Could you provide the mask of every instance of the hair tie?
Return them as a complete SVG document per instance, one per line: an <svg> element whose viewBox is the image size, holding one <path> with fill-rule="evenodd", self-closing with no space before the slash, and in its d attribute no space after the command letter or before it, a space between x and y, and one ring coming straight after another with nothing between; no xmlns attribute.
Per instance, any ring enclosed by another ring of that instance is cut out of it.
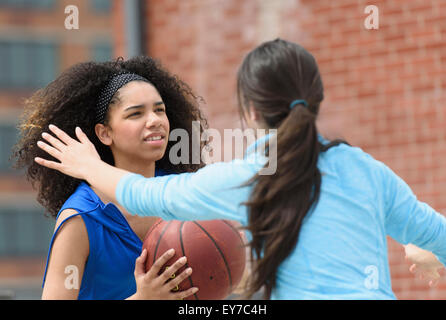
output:
<svg viewBox="0 0 446 320"><path fill-rule="evenodd" d="M295 107L297 105L301 104L305 106L306 107L308 107L308 102L307 104L306 100L295 100L293 101L292 101L289 108L291 109Z"/></svg>

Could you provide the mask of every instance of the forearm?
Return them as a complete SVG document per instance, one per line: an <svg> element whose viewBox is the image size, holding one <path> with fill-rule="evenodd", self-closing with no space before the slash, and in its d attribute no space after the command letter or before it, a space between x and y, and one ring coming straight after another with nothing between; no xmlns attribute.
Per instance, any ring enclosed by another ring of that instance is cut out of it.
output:
<svg viewBox="0 0 446 320"><path fill-rule="evenodd" d="M422 204L426 208L423 220L421 215L415 218L415 226L408 229L415 235L410 243L411 243L429 252L430 255L426 255L432 263L438 259L441 264L446 265L446 246L444 240L442 240L446 235L446 221L445 217L435 211L426 204Z"/></svg>
<svg viewBox="0 0 446 320"><path fill-rule="evenodd" d="M222 163L207 166L193 173L182 173L153 178L145 178L141 175L133 174L122 176L115 191L117 202L123 206L130 214L157 216L165 220L175 219L180 220L200 220L223 219L234 220L244 224L245 216L240 214L239 210L240 203L249 196L249 187L238 188L247 179L240 175L232 169L231 164Z"/></svg>
<svg viewBox="0 0 446 320"><path fill-rule="evenodd" d="M409 210L411 213L406 219L399 222L399 227L395 227L394 230L399 229L399 232L392 231L395 234L388 234L401 243L409 243L415 245L420 250L422 249L426 252L431 252L431 256L423 254L423 256L431 261L438 260L444 265L446 265L446 244L444 240L446 233L446 221L445 217L438 213L427 204L419 202L416 210Z"/></svg>
<svg viewBox="0 0 446 320"><path fill-rule="evenodd" d="M382 187L385 195L386 229L388 235L402 244L412 244L422 249L432 252L443 265L446 265L446 243L444 240L446 236L446 218L436 211L426 203L419 201L410 188L405 182L386 166L383 166L385 181Z"/></svg>
<svg viewBox="0 0 446 320"><path fill-rule="evenodd" d="M109 198L116 202L116 198L115 194L117 185L122 177L130 173L128 171L114 167L98 159L93 162L85 168L85 180L92 186L98 190L103 193Z"/></svg>

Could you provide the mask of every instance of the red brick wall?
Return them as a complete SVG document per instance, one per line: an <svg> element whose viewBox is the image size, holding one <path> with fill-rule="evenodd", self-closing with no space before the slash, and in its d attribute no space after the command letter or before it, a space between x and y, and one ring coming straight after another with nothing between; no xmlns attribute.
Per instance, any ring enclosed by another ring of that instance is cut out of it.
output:
<svg viewBox="0 0 446 320"><path fill-rule="evenodd" d="M124 1L113 1L112 9L113 17L112 24L114 32L114 57L122 57L127 58L126 46L125 27L124 5Z"/></svg>
<svg viewBox="0 0 446 320"><path fill-rule="evenodd" d="M442 162L446 152L446 130L444 126L446 118L446 76L446 2L441 0L377 0L372 2L360 0L319 1L221 0L190 0L186 1L164 0L149 0L147 4L148 53L161 59L167 67L189 83L206 101L205 111L209 118L211 127L219 129L239 127L235 95L235 73L244 55L261 42L279 37L300 43L314 54L319 64L324 81L326 98L322 106L319 125L320 131L328 137L344 137L352 144L360 147L388 165L408 183L421 201L425 201L442 213L446 212L446 197L442 197L442 190L446 190L446 169ZM389 238L389 259L391 268L393 288L399 299L417 299L446 298L446 281L442 280L435 289L429 289L425 282L415 279L409 272L401 246ZM379 30L368 30L364 27L365 7L371 3L379 8Z"/></svg>

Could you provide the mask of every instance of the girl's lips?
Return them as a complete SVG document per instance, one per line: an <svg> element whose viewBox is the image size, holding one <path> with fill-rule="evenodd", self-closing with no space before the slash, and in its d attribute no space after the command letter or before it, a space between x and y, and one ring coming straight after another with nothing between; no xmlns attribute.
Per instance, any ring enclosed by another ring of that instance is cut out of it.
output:
<svg viewBox="0 0 446 320"><path fill-rule="evenodd" d="M151 140L151 141L146 139L145 138L144 143L154 146L159 146L164 144L164 142L165 138L163 136L161 139L157 140Z"/></svg>

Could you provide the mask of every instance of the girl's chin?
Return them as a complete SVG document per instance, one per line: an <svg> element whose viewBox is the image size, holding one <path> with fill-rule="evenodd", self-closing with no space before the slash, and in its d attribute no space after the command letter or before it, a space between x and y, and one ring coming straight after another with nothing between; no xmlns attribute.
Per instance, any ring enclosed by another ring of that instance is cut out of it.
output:
<svg viewBox="0 0 446 320"><path fill-rule="evenodd" d="M146 161L158 161L163 158L163 157L165 153L164 151L159 151L161 152L152 152L149 154L143 156Z"/></svg>

